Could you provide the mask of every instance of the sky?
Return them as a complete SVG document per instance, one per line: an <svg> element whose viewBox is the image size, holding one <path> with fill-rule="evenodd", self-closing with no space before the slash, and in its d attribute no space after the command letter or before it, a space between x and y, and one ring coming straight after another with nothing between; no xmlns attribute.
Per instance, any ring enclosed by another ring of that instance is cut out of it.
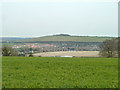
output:
<svg viewBox="0 0 120 90"><path fill-rule="evenodd" d="M50 35L59 34L66 34L84 36L118 36L118 3L116 2L94 2L96 1L88 2L84 2L74 1L76 2L70 1L72 2L66 1L67 2L61 1L58 2L54 1L50 2L46 0L45 1L41 0L41 2L35 2L31 0L31 2L23 2L25 1L20 2L16 2L12 1L13 2L7 2L7 1L2 3L2 36L7 37L11 37L15 36L20 37L37 37Z"/></svg>

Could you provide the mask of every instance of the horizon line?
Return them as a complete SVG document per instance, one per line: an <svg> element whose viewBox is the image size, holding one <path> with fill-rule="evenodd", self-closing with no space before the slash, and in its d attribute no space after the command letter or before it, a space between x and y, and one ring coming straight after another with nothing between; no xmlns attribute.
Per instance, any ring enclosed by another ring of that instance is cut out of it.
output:
<svg viewBox="0 0 120 90"><path fill-rule="evenodd" d="M8 37L15 38L13 37L20 38L30 38L41 37L48 36L61 35L59 34L55 34L51 35L47 35L35 36L0 36L1 37ZM106 35L73 35L69 34L67 35L74 36L84 36L97 37L117 37L119 36Z"/></svg>

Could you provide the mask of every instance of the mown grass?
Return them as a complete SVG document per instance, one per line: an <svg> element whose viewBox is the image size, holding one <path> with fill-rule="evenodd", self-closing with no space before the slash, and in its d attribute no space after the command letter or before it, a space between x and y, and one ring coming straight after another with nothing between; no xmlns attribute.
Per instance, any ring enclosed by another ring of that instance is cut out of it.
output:
<svg viewBox="0 0 120 90"><path fill-rule="evenodd" d="M118 86L118 68L117 63L118 65L118 59L116 58L65 58L55 57L57 58L51 57L3 57L2 60L2 71L3 69L2 78L2 84L3 88L117 88Z"/></svg>

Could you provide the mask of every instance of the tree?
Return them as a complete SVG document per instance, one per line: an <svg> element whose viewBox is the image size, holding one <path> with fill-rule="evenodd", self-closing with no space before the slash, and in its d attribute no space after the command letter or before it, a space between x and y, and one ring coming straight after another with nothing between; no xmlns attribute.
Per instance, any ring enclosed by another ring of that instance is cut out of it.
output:
<svg viewBox="0 0 120 90"><path fill-rule="evenodd" d="M2 55L5 56L17 56L18 55L16 51L11 47L7 46L3 46L2 49Z"/></svg>
<svg viewBox="0 0 120 90"><path fill-rule="evenodd" d="M106 40L99 46L100 50L100 54L99 52L100 56L107 57L117 57L118 53L118 39L116 38L117 39Z"/></svg>

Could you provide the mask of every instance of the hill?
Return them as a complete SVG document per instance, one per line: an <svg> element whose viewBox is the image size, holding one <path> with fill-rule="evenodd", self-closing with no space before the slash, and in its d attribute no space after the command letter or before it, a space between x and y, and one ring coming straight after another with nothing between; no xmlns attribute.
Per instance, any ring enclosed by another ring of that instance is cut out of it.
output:
<svg viewBox="0 0 120 90"><path fill-rule="evenodd" d="M30 39L31 38L27 38L17 37L0 37L0 40L5 41L13 41L26 39Z"/></svg>
<svg viewBox="0 0 120 90"><path fill-rule="evenodd" d="M111 39L115 37L104 37L90 36L72 36L65 34L66 35L62 34L61 34L59 35L54 35L41 37L28 39L18 40L15 41L22 42L41 42L54 41L59 41L66 42L70 41L75 42L102 42L107 39Z"/></svg>

